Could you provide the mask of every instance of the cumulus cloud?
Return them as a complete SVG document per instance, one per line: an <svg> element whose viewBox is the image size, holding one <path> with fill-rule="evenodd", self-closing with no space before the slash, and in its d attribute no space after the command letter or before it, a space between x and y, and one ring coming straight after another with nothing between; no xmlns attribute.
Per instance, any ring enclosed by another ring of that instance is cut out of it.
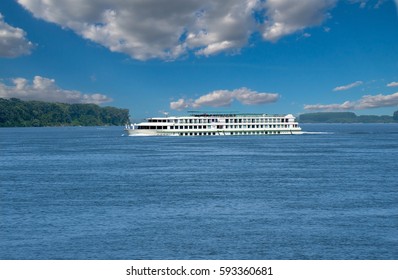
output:
<svg viewBox="0 0 398 280"><path fill-rule="evenodd" d="M339 86L333 89L333 91L343 91L351 89L355 87L357 87L363 84L363 82L361 81L357 81L353 83L347 85Z"/></svg>
<svg viewBox="0 0 398 280"><path fill-rule="evenodd" d="M18 98L24 100L32 100L52 102L73 103L87 103L100 104L113 101L112 99L102 94L94 93L96 94L84 94L78 91L72 90L65 90L60 88L56 85L55 80L39 76L35 76L31 84L27 79L21 78L16 78L12 80L12 85L7 85L3 83L0 83L0 98Z"/></svg>
<svg viewBox="0 0 398 280"><path fill-rule="evenodd" d="M285 36L304 31L308 27L319 26L330 17L329 13L339 0L231 0L225 1L203 0L136 0L132 1L120 0L102 0L98 1L86 0L17 0L22 6L28 10L36 17L59 25L72 30L84 38L95 42L104 46L112 51L124 53L138 60L146 60L154 58L166 60L172 60L190 53L200 56L209 56L225 52L232 53L238 53L243 47L247 45L251 36L256 33L261 33L264 40L275 42ZM348 0L352 3L360 3L360 7L365 7L370 0ZM378 0L376 8L384 1ZM395 1L398 8L398 0Z"/></svg>
<svg viewBox="0 0 398 280"><path fill-rule="evenodd" d="M275 41L279 40L282 37L304 29L308 27L320 25L328 16L327 11L334 7L337 1L338 0L299 0L301 1L293 0L268 0L264 2L267 17L263 29L263 36L266 40Z"/></svg>
<svg viewBox="0 0 398 280"><path fill-rule="evenodd" d="M373 95L369 95L363 96L357 103L355 108L362 109L378 108L383 107L393 107L398 105L398 92L390 95L384 95L380 94L372 96Z"/></svg>
<svg viewBox="0 0 398 280"><path fill-rule="evenodd" d="M339 111L352 110L354 109L354 105L352 102L348 101L345 102L341 104L329 104L325 105L321 104L309 105L305 105L304 108L305 110L316 111Z"/></svg>
<svg viewBox="0 0 398 280"><path fill-rule="evenodd" d="M173 59L192 51L199 55L210 55L225 51L237 51L246 44L250 35L254 31L255 21L252 13L260 0L229 0L228 2L208 0L170 0L166 1L152 0L138 0L134 1L116 0L104 0L100 1L84 0L75 1L53 0L17 0L20 4L31 12L37 17L73 30L83 37L98 43L113 51L125 53L136 59L143 60L152 58Z"/></svg>
<svg viewBox="0 0 398 280"><path fill-rule="evenodd" d="M10 58L14 58L19 56L26 55L30 54L33 47L32 43L26 39L26 32L19 28L11 26L5 22L3 17L0 12L0 57Z"/></svg>
<svg viewBox="0 0 398 280"><path fill-rule="evenodd" d="M170 103L170 109L175 110L182 110L186 109L190 107L192 103L191 101L186 101L182 98L177 101L174 101Z"/></svg>
<svg viewBox="0 0 398 280"><path fill-rule="evenodd" d="M387 83L387 87L397 87L398 86L398 82L392 82L388 84Z"/></svg>
<svg viewBox="0 0 398 280"><path fill-rule="evenodd" d="M391 107L398 106L398 92L390 95L384 95L380 94L376 95L365 95L360 99L356 101L347 101L341 104L332 104L324 105L320 104L312 105L305 105L304 108L305 110L330 111L337 111L354 110L369 109L385 107Z"/></svg>
<svg viewBox="0 0 398 280"><path fill-rule="evenodd" d="M227 107L231 105L234 100L236 100L245 105L256 105L276 102L279 98L279 94L273 93L261 93L251 90L247 88L240 88L231 91L229 90L217 90L207 94L201 96L195 100L189 99L191 100L180 99L177 101L170 103L170 108L174 110L181 110L189 108L199 108L204 106L211 107Z"/></svg>
<svg viewBox="0 0 398 280"><path fill-rule="evenodd" d="M209 56L223 52L236 53L247 44L251 35L258 32L262 33L265 40L276 41L282 37L312 26L320 25L328 16L328 10L332 9L337 0L231 0L225 1L203 0L170 0L166 1L152 0L137 0L133 1L117 0L103 0L99 1L85 0L74 1L54 0L17 0L22 6L31 12L34 16L70 29L85 38L98 43L115 52L125 53L136 59L143 60L158 58L165 60L172 60L191 53L201 56Z"/></svg>

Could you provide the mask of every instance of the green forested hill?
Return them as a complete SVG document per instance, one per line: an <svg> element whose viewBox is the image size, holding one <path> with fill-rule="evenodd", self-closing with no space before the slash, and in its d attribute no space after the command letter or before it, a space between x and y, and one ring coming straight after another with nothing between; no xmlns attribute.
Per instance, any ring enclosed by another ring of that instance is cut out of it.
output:
<svg viewBox="0 0 398 280"><path fill-rule="evenodd" d="M35 101L23 101L15 98L7 99L0 98L0 127L19 127L42 126L90 126L113 125L123 125L128 122L130 112L126 109L121 109L113 107L103 107L93 104L76 104L54 103Z"/></svg>
<svg viewBox="0 0 398 280"><path fill-rule="evenodd" d="M398 111L396 111L393 116L389 116L385 115L381 116L373 115L361 115L357 116L355 113L349 112L329 112L311 113L301 114L299 117L299 121L303 123L387 123L398 122Z"/></svg>

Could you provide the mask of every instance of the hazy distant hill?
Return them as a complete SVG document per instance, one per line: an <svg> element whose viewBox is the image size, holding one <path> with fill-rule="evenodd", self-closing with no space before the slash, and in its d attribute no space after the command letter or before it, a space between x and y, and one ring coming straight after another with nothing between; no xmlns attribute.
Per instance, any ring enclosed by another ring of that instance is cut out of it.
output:
<svg viewBox="0 0 398 280"><path fill-rule="evenodd" d="M358 116L354 113L350 112L327 112L313 113L301 114L298 119L302 123L389 123L398 122L398 111L396 111L393 116L389 116L385 115L381 116L373 115L362 115Z"/></svg>
<svg viewBox="0 0 398 280"><path fill-rule="evenodd" d="M76 104L54 103L35 101L23 101L15 98L7 99L0 98L0 127L4 127L57 126L90 126L113 125L123 125L128 122L129 116L129 110L112 107L103 107L93 104Z"/></svg>

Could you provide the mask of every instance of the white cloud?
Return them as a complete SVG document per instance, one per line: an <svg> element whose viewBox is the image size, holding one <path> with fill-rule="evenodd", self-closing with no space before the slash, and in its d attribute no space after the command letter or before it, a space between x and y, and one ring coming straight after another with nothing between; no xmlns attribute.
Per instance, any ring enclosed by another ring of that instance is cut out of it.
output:
<svg viewBox="0 0 398 280"><path fill-rule="evenodd" d="M152 58L173 59L192 51L199 55L210 55L226 51L235 52L244 46L255 29L255 21L252 13L258 4L260 0L229 0L228 2L208 0L170 0L166 1L152 0L138 0L134 1L116 0L104 0L100 1L84 0L75 1L53 0L17 0L21 5L30 11L37 17L73 30L83 37L98 43L113 51L125 53L136 59L143 60Z"/></svg>
<svg viewBox="0 0 398 280"><path fill-rule="evenodd" d="M231 105L235 97L235 89L234 91L224 90L217 90L202 96L195 100L191 105L194 108L199 108L203 106L216 107L227 107Z"/></svg>
<svg viewBox="0 0 398 280"><path fill-rule="evenodd" d="M7 85L3 83L0 83L0 98L18 98L24 100L32 100L52 102L75 103L89 103L100 104L113 101L112 99L102 94L94 93L96 94L84 94L78 91L61 89L56 85L55 80L39 76L35 76L31 84L27 79L21 78L16 78L12 80L13 85Z"/></svg>
<svg viewBox="0 0 398 280"><path fill-rule="evenodd" d="M0 12L0 57L13 58L24 55L28 55L33 47L32 43L26 39L26 32L19 28L11 26L5 22L3 17Z"/></svg>
<svg viewBox="0 0 398 280"><path fill-rule="evenodd" d="M34 16L70 29L85 38L98 43L115 52L125 53L136 59L143 60L158 58L165 60L171 60L185 55L191 52L197 55L208 56L223 52L238 53L248 42L251 35L257 32L262 32L265 40L275 41L282 37L312 26L320 25L328 16L327 11L333 7L337 0L231 0L225 1L203 0L170 0L166 1L152 0L137 0L133 1L119 0L103 0L99 1L85 0L17 0L23 7L32 12Z"/></svg>
<svg viewBox="0 0 398 280"><path fill-rule="evenodd" d="M384 95L380 94L376 95L365 95L360 99L356 101L347 101L341 104L332 104L324 105L320 104L312 105L305 105L304 108L306 110L310 110L315 111L313 110L326 111L335 111L354 110L371 109L375 108L390 107L398 106L398 92L390 95Z"/></svg>
<svg viewBox="0 0 398 280"><path fill-rule="evenodd" d="M318 111L337 111L352 110L354 109L354 105L352 102L348 101L345 102L341 104L331 104L325 105L321 104L311 105L305 105L304 108L305 110Z"/></svg>
<svg viewBox="0 0 398 280"><path fill-rule="evenodd" d="M281 38L302 31L306 36L311 33L303 31L307 28L321 25L326 19L330 17L329 12L339 0L230 0L226 1L202 0L136 0L132 1L120 0L100 0L96 1L88 0L17 0L22 6L28 10L36 17L59 25L72 30L84 38L95 42L104 46L112 51L124 53L138 60L146 60L154 58L166 60L172 60L190 53L200 56L209 56L225 52L232 53L238 53L248 42L251 35L258 32L263 35L264 40L275 42ZM348 0L354 3L359 3L363 8L370 0ZM375 7L381 5L382 0L378 0ZM331 28L324 27L326 32ZM394 0L398 6L398 0Z"/></svg>
<svg viewBox="0 0 398 280"><path fill-rule="evenodd" d="M355 87L362 85L364 83L361 81L357 81L353 83L347 85L339 86L333 89L333 91L343 91L348 90Z"/></svg>
<svg viewBox="0 0 398 280"><path fill-rule="evenodd" d="M362 109L378 108L383 107L391 107L398 106L398 92L390 95L384 95L380 94L372 96L373 95L369 95L363 96L357 103L355 108Z"/></svg>
<svg viewBox="0 0 398 280"><path fill-rule="evenodd" d="M199 108L204 106L213 107L227 107L231 105L234 100L236 100L245 105L256 105L276 102L279 98L279 94L273 93L261 93L251 90L247 88L241 88L230 91L228 90L217 90L207 94L203 95L195 100L188 100L180 99L177 101L170 103L170 108L174 110L181 110L189 108Z"/></svg>
<svg viewBox="0 0 398 280"><path fill-rule="evenodd" d="M190 107L190 103L188 100L188 102L181 98L177 101L171 102L170 105L170 109L175 110L181 110L186 109Z"/></svg>
<svg viewBox="0 0 398 280"><path fill-rule="evenodd" d="M392 82L388 84L387 83L387 87L397 87L398 86L398 82Z"/></svg>
<svg viewBox="0 0 398 280"><path fill-rule="evenodd" d="M275 42L282 37L304 29L308 27L320 25L328 16L327 11L334 7L337 1L338 0L299 0L301 1L293 0L268 0L264 3L267 19L263 27L263 37L267 40Z"/></svg>

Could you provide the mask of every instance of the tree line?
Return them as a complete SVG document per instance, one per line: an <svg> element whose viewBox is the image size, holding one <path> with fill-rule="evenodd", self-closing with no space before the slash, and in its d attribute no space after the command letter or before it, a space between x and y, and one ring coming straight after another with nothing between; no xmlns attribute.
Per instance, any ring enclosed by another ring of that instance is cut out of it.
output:
<svg viewBox="0 0 398 280"><path fill-rule="evenodd" d="M126 124L129 120L129 110L112 107L103 107L93 104L73 104L57 103L37 101L23 101L16 98L6 99L0 98L0 127L30 127L53 126L92 126L115 125L117 126Z"/></svg>
<svg viewBox="0 0 398 280"><path fill-rule="evenodd" d="M392 116L386 115L379 116L375 115L359 115L359 116L354 113L350 112L329 112L311 113L301 114L298 118L300 122L305 123L391 123L398 122L398 111L395 111Z"/></svg>

